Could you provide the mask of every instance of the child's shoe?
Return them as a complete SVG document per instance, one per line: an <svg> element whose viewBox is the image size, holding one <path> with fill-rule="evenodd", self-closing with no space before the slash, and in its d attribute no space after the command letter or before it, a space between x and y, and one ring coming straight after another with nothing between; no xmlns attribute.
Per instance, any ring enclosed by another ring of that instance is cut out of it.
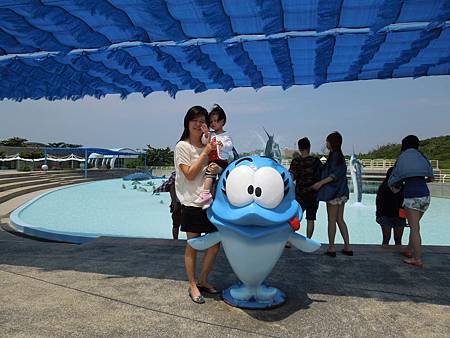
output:
<svg viewBox="0 0 450 338"><path fill-rule="evenodd" d="M199 197L194 201L194 203L202 205L202 208L205 209L209 207L212 202L212 196L210 192L205 190L201 192Z"/></svg>

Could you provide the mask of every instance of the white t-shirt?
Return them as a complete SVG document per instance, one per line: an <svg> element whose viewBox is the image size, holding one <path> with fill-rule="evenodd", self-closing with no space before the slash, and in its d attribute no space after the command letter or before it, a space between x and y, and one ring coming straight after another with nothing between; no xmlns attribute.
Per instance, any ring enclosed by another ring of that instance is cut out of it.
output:
<svg viewBox="0 0 450 338"><path fill-rule="evenodd" d="M194 203L194 200L198 198L203 189L203 185L205 174L207 167L207 162L205 161L204 167L193 180L188 180L180 168L180 164L184 164L190 166L199 158L204 148L198 148L194 146L187 141L179 141L176 145L174 153L174 160L176 173L175 188L177 196L182 205L189 206L200 207L203 205Z"/></svg>
<svg viewBox="0 0 450 338"><path fill-rule="evenodd" d="M225 131L224 132L220 134L216 134L214 131L210 131L209 133L211 140L215 137L216 138L216 142L221 141L223 145L222 147L218 146L217 147L217 152L220 159L225 160L229 160L233 155L232 151L233 147L233 143L231 137L229 133ZM206 138L204 134L203 134L201 139L202 143L206 145L208 143L208 139Z"/></svg>

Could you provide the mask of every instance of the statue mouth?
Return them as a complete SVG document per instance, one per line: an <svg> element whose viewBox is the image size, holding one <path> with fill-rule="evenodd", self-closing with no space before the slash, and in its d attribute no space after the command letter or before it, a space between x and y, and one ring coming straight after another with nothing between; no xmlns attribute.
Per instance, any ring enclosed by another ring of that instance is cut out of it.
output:
<svg viewBox="0 0 450 338"><path fill-rule="evenodd" d="M218 218L213 214L208 214L209 220L219 229L224 228L235 232L243 236L254 239L280 232L287 231L289 232L293 230L292 225L286 222L281 223L270 226L252 225L250 224L246 225L242 225L230 223Z"/></svg>

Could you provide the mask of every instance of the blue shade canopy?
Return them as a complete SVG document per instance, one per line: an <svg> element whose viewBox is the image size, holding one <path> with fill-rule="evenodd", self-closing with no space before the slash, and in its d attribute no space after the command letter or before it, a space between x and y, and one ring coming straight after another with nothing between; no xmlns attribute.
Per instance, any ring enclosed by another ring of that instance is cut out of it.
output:
<svg viewBox="0 0 450 338"><path fill-rule="evenodd" d="M72 148L60 148L48 147L44 148L45 154L60 153L69 153L80 154L85 155L83 154L89 155L93 153L97 154L106 155L113 155L117 156L124 155L122 156L139 155L144 155L145 153L121 151L109 149L101 148L88 148L84 147Z"/></svg>
<svg viewBox="0 0 450 338"><path fill-rule="evenodd" d="M174 97L178 90L204 91L208 89L222 89L226 91L239 87L281 86L285 89L293 85L312 84L316 87L329 82L439 75L449 75L450 68L450 0L190 0L0 0L0 99L79 99L87 95L99 98L109 94L119 94L124 98L131 93L140 92L145 96L155 91L165 91Z"/></svg>

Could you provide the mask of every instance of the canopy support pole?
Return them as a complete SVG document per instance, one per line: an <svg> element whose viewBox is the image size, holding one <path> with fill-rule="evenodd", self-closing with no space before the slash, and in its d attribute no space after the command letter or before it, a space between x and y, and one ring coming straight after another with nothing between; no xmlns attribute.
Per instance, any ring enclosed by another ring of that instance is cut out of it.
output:
<svg viewBox="0 0 450 338"><path fill-rule="evenodd" d="M88 157L87 153L87 149L85 149L85 155L84 170L84 177L87 178L87 168L88 166L87 161Z"/></svg>

